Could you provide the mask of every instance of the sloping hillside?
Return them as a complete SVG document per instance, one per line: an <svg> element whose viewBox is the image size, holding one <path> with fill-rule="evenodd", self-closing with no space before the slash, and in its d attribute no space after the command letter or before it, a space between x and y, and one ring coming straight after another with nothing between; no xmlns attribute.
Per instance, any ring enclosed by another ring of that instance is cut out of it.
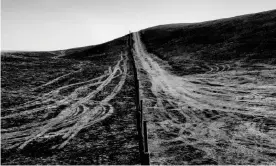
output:
<svg viewBox="0 0 276 166"><path fill-rule="evenodd" d="M123 37L104 44L72 49L48 52L11 52L1 53L1 164L63 164L67 165L84 164L139 164L138 142L135 137L136 131L134 113L134 94L133 71L130 66L128 60L126 37Z"/></svg>
<svg viewBox="0 0 276 166"><path fill-rule="evenodd" d="M276 51L276 10L271 11L225 19L193 24L182 24L164 25L146 29L134 34L134 53L138 71L138 76L141 83L141 93L145 115L148 121L149 137L149 150L151 154L151 164L185 165L192 164L217 164L221 165L230 164L275 164L276 136L276 97L275 93L276 89Z"/></svg>
<svg viewBox="0 0 276 166"><path fill-rule="evenodd" d="M276 60L276 10L269 11L255 14L246 15L223 19L199 23L187 24L175 24L158 26L146 29L141 31L141 37L146 46L148 51L167 61L176 69L183 70L185 65L189 66L191 60L200 65L202 59L207 63L226 61L236 61L241 60L245 62L261 62L275 64ZM201 69L192 68L199 72L203 72Z"/></svg>
<svg viewBox="0 0 276 166"><path fill-rule="evenodd" d="M148 122L148 138L151 164L275 164L276 136L275 92L276 72L276 10L265 12L199 23L162 25L146 29L133 33L133 45L132 52L137 69L144 117ZM1 164L62 164L66 165L91 164L140 164L135 116L135 92L133 67L129 62L130 56L127 52L127 35L103 44L69 49L44 52L1 52Z"/></svg>

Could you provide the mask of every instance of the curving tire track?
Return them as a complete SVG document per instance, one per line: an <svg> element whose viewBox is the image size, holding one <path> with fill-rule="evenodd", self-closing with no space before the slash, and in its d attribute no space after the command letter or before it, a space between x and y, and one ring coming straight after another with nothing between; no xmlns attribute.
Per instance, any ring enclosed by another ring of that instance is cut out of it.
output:
<svg viewBox="0 0 276 166"><path fill-rule="evenodd" d="M275 103L276 97L267 97L269 91L275 90L275 84L268 84L261 89L262 84L257 84L249 86L243 86L236 81L240 79L233 70L227 75L215 74L220 71L226 71L230 69L230 64L209 66L210 71L205 73L191 76L179 77L172 74L164 69L154 60L155 56L146 52L142 44L138 33L134 33L135 49L135 59L138 70L138 75L141 85L142 98L145 99L143 107L145 111L146 117L149 122L149 150L152 156L151 159L152 164L198 164L207 161L212 164L219 164L242 163L261 163L265 160L268 163L275 161L274 152L276 149L276 122ZM248 100L239 101L236 97L244 94L240 92L246 92ZM264 133L263 126L267 126L267 132ZM262 125L263 121L270 125ZM270 70L276 71L276 67ZM260 97L256 99L257 93ZM237 155L242 157L236 158Z"/></svg>
<svg viewBox="0 0 276 166"><path fill-rule="evenodd" d="M229 64L216 64L210 65L206 63L204 63L204 67L208 68L208 71L205 72L205 74L216 74L218 72L225 72L230 70L231 68Z"/></svg>
<svg viewBox="0 0 276 166"><path fill-rule="evenodd" d="M52 118L36 122L34 121L29 123L14 127L13 126L2 129L2 147L6 149L18 148L23 149L31 143L35 141L38 142L42 139L51 139L59 136L63 140L60 144L54 145L50 148L62 148L68 144L81 130L103 120L109 116L114 112L113 106L109 104L109 101L113 99L120 91L126 80L127 68L127 62L128 60L126 55L122 54L121 58L113 68L110 67L102 76L83 82L76 83L57 88L46 94L42 95L42 101L36 101L29 102L22 106L14 108L12 110L25 109L25 111L8 115L9 116L1 117L2 121L12 120L16 120L16 118L22 118L22 116L30 115L34 116L40 111L45 111L46 107L49 110L43 115L46 119L49 113L49 111L62 105L67 105L57 115ZM107 86L113 87L111 92L98 102L96 99L96 95L105 90ZM42 88L66 78L74 75L74 73L70 73L57 78L37 88ZM67 90L74 87L74 91L65 96L60 95L61 91ZM97 86L95 90L89 92L88 88ZM114 86L115 78L119 78L120 78L119 82ZM49 105L48 101L55 101ZM29 109L33 106L37 106L37 108ZM79 95L84 92L85 96Z"/></svg>

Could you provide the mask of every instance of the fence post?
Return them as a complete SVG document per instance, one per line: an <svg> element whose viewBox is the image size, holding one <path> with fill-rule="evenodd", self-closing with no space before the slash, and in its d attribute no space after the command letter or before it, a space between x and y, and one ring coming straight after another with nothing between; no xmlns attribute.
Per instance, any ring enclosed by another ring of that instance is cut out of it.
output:
<svg viewBox="0 0 276 166"><path fill-rule="evenodd" d="M146 153L147 151L148 153L148 142L147 129L147 121L143 121L144 123L143 128L144 126L144 140L145 148L144 148Z"/></svg>
<svg viewBox="0 0 276 166"><path fill-rule="evenodd" d="M139 102L140 98L139 91L139 83L138 79L136 79L135 82L136 86L135 84L136 88L136 102L138 111L137 109L138 112L140 110L140 106ZM137 77L137 75L135 76Z"/></svg>
<svg viewBox="0 0 276 166"><path fill-rule="evenodd" d="M140 123L141 125L141 116L140 114L142 113L138 112L137 113L137 128L138 132L139 146L140 159L142 160L143 158L144 147L142 146L144 146L143 143L143 139L140 138L142 138L142 134L141 130L142 131L141 127Z"/></svg>
<svg viewBox="0 0 276 166"><path fill-rule="evenodd" d="M148 144L147 129L147 121L143 121L144 139L144 147L143 160L142 165L150 165L150 162L148 148Z"/></svg>
<svg viewBox="0 0 276 166"><path fill-rule="evenodd" d="M144 145L143 130L143 112L142 101L141 99L139 103L141 104L138 104L139 106L140 111L139 109L140 117L139 132L141 133L140 136L140 141L142 145L141 147L142 147L141 151L142 149L141 157L142 155L141 160L142 160L141 163L142 163L144 159L143 160L144 156Z"/></svg>
<svg viewBox="0 0 276 166"><path fill-rule="evenodd" d="M141 121L141 125L140 123L141 127L141 132L143 132L143 107L142 103L143 103L141 99L140 102L139 106L141 114L141 119L140 117Z"/></svg>
<svg viewBox="0 0 276 166"><path fill-rule="evenodd" d="M149 153L148 152L144 152L143 156L143 160L142 165L150 165Z"/></svg>

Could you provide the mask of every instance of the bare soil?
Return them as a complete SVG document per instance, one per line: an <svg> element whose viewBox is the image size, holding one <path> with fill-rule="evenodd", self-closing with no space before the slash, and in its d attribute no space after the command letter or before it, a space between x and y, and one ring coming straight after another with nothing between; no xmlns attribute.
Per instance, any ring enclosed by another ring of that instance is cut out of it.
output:
<svg viewBox="0 0 276 166"><path fill-rule="evenodd" d="M114 55L110 54L99 56L95 58L92 56L85 59L71 58L78 55L64 55L64 52L56 52L47 54L47 56L40 56L33 54L5 54L2 59L2 67L1 132L1 163L6 165L21 164L139 164L138 144L136 138L136 130L134 112L135 108L134 103L134 99L133 72L129 64L128 55L123 52Z"/></svg>
<svg viewBox="0 0 276 166"><path fill-rule="evenodd" d="M276 10L200 23L165 25L149 28L133 34L134 43L133 52L140 84L140 94L143 101L143 110L145 118L148 122L149 151L151 164L220 164L255 164L276 164L276 56L276 22ZM122 164L133 165L140 164L135 117L135 91L133 71L127 53L126 36L117 39L100 45L45 52L13 52L1 53L1 165L28 165L32 164L71 165Z"/></svg>
<svg viewBox="0 0 276 166"><path fill-rule="evenodd" d="M177 71L170 66L167 61L161 60L157 56L148 53L140 39L139 33L134 33L135 58L138 68L139 79L141 82L141 90L146 118L149 122L149 150L151 153L151 164L275 164L276 158L276 114L275 110L276 106L275 86L276 78L276 66L262 63L252 65L248 64L243 64L238 61L234 64L228 63L213 63L206 64L202 63L201 72L181 75L181 70L179 75L175 74ZM192 66L197 64L189 64Z"/></svg>

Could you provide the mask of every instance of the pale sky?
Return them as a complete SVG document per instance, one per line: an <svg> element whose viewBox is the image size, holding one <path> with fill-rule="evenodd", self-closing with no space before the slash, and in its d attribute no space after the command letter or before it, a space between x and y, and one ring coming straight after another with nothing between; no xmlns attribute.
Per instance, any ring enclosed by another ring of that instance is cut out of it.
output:
<svg viewBox="0 0 276 166"><path fill-rule="evenodd" d="M99 44L127 34L129 30L136 31L153 26L171 23L187 23L198 22L258 12L269 10L276 9L276 0L1 0L1 50L51 50L64 49L82 46Z"/></svg>

